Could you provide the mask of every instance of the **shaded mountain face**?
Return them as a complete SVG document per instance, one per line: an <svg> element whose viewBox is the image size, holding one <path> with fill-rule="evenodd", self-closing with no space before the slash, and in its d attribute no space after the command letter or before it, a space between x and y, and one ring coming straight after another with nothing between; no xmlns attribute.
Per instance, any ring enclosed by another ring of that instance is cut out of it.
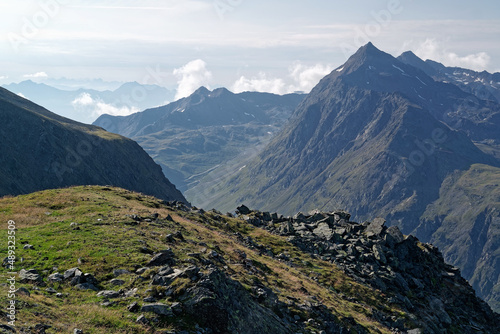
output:
<svg viewBox="0 0 500 334"><path fill-rule="evenodd" d="M293 94L281 96L267 93L254 93L250 92L234 94L222 87L211 92L203 86L190 96L162 107L151 109L125 117L117 117L106 115L101 116L94 124L116 133L133 138L161 165L166 175L185 193L190 193L189 200L197 203L199 192L188 192L194 187L206 188L205 182L200 180L208 175L220 174L227 175L240 168L262 148L283 125L305 95Z"/></svg>
<svg viewBox="0 0 500 334"><path fill-rule="evenodd" d="M3 87L32 101L62 116L88 124L96 120L104 111L111 112L124 112L127 110L140 110L165 104L166 102L174 99L175 92L156 85L143 85L136 82L125 83L113 91L109 90L101 91L91 89L63 90L44 84L36 83L27 79L27 81L5 85Z"/></svg>
<svg viewBox="0 0 500 334"><path fill-rule="evenodd" d="M165 200L177 200L187 202L181 193L164 176L160 168L138 144L126 138L106 132L102 128L82 124L57 115L2 88L0 92L0 143L1 152L0 159L0 196L23 194L39 190L77 185L113 185L155 196Z"/></svg>
<svg viewBox="0 0 500 334"><path fill-rule="evenodd" d="M486 71L479 72L467 69L456 67L448 67L440 63L430 60L422 60L411 51L407 51L400 55L397 59L404 63L411 65L423 71L435 80L442 82L448 82L454 84L464 91L473 94L481 100L491 100L496 102L500 102L500 73L490 73Z"/></svg>
<svg viewBox="0 0 500 334"><path fill-rule="evenodd" d="M174 127L180 127L184 129L196 129L202 127L237 125L252 123L263 124L277 123L286 121L292 109L303 99L304 95L292 94L281 96L265 93L248 93L235 94L222 87L210 92L206 87L201 87L190 96L164 106L147 110L129 116L119 117L104 115L95 121L93 125L98 125L129 137L133 137L150 134ZM286 107L281 113L277 109L273 114L273 108Z"/></svg>
<svg viewBox="0 0 500 334"><path fill-rule="evenodd" d="M390 224L398 226L405 234L418 233L424 241L430 241L438 230L443 217L436 219L428 212L435 224L427 223L424 214L430 205L442 199L442 184L457 171L466 172L475 164L499 166L498 160L480 150L470 138L494 138L500 132L493 121L497 106L492 103L493 111L487 108L488 102L480 101L481 109L473 108L457 114L462 119L456 124L446 117L446 110L461 103L471 95L450 84L436 82L423 72L400 61L369 44L362 48L343 65L322 80L298 107L291 122L261 153L236 175L207 189L204 206L227 210L242 202L263 210L275 211L281 208L287 214L315 209L325 210L342 209L349 210L357 220L369 219L369 213L386 218ZM481 282L488 289L480 290L483 298L490 298L497 278L490 275ZM478 197L471 196L450 204L454 210L478 203ZM496 264L494 257L485 257L481 267L493 269ZM466 278L471 279L476 272L479 261L472 261L472 269L465 270ZM464 253L476 252L476 245L471 242L464 246ZM449 252L445 252L452 263L464 264ZM484 123L476 113L491 115ZM451 246L455 240L447 239L440 246ZM478 213L472 217L480 222L483 217ZM457 227L458 231L465 233L470 230ZM499 247L494 242L488 252ZM458 221L450 219L451 227ZM492 180L488 185L493 187L496 181Z"/></svg>
<svg viewBox="0 0 500 334"><path fill-rule="evenodd" d="M396 59L390 55L379 50L369 43L352 56L347 63L324 79L333 82L339 77L348 84L373 91L386 92L391 93L396 92L400 93L414 103L429 111L438 120L444 122L451 128L464 131L474 141L500 140L500 106L496 103L479 99L475 95L463 91L455 85L441 82L435 81L423 71Z"/></svg>
<svg viewBox="0 0 500 334"><path fill-rule="evenodd" d="M416 236L430 241L441 249L445 258L461 268L463 275L467 277L479 296L485 299L495 311L500 311L500 201L500 168L486 165L474 164L466 171L457 171L449 175L441 185L439 199L427 207L415 232Z"/></svg>

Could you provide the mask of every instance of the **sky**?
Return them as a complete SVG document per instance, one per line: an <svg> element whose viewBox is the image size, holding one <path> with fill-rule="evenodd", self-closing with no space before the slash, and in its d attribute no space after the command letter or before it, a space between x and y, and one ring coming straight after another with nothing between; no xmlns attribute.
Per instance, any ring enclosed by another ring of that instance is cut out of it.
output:
<svg viewBox="0 0 500 334"><path fill-rule="evenodd" d="M223 86L235 92L250 90L282 94L298 91L308 92L321 78L345 62L356 49L370 41L379 48L395 56L410 49L424 59L432 59L450 66L458 66L493 72L500 71L500 2L496 0L481 1L447 0L361 0L357 1L309 0L117 0L0 0L0 84L30 80L55 85L71 82L76 86L99 88L132 81L163 86L176 91L176 98L187 96L202 85L212 89Z"/></svg>

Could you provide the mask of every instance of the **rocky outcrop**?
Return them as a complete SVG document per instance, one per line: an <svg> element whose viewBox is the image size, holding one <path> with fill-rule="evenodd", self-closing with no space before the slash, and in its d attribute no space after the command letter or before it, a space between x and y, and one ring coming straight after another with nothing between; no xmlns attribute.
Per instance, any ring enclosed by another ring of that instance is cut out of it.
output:
<svg viewBox="0 0 500 334"><path fill-rule="evenodd" d="M498 333L499 316L493 312L486 303L478 298L470 285L461 275L459 269L445 263L442 255L437 248L429 244L419 242L417 238L410 235L405 237L397 227L385 227L385 220L378 218L360 224L350 221L350 215L345 212L298 214L292 217L269 218L278 215L254 211L241 218L254 225L280 235L287 236L289 241L300 249L324 260L334 263L358 282L372 286L386 296L388 304L395 304L405 311L414 316L414 323L425 333L442 333L456 330L462 333ZM380 320L390 326L403 331L408 330L403 323L393 323L380 314ZM290 260L285 256L278 256L286 262Z"/></svg>

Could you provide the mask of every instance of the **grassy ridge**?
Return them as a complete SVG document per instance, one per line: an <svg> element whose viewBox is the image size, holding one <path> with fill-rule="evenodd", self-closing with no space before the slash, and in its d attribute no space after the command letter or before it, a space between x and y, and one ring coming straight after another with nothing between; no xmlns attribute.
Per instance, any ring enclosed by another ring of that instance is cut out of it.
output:
<svg viewBox="0 0 500 334"><path fill-rule="evenodd" d="M223 216L216 212L180 211L166 205L161 200L117 188L86 186L40 192L27 195L0 199L1 234L6 235L7 220L16 220L17 229L17 257L16 270L33 268L38 270L46 280L48 275L57 271L61 273L70 268L78 267L85 273L91 273L98 279L101 290L119 290L110 283L114 269L126 269L132 272L146 264L152 256L143 252L145 247L153 252L168 248L173 250L180 267L192 264L194 260L191 253L205 254L214 250L222 256L224 263L219 267L248 289L258 280L278 294L280 300L289 301L288 296L297 297L297 303L308 302L313 295L342 321L352 318L371 333L390 333L390 330L373 319L373 311L378 310L404 318L402 312L385 305L385 297L368 287L354 282L332 264L315 259L295 248L283 238L254 227L239 219ZM48 284L63 296L57 297L48 293L45 286L37 291L31 286L17 283L17 288L26 287L31 293L31 297L18 295L18 326L42 323L52 326L46 333L61 333L80 328L86 333L153 333L171 329L194 329L195 323L188 317L169 318L154 327L140 325L135 322L137 315L127 311L126 306L134 301L143 302L135 297L122 298L110 306L103 306L94 291L78 291L66 283ZM275 255L286 251L293 262L291 266L257 250L249 248L239 240L235 232L264 246ZM144 297L151 293L150 280L142 281L133 273L119 277L125 281L124 290L138 288L137 295ZM175 301L191 283L184 278L177 278L171 285L175 290L174 295L162 301L168 304ZM167 243L165 236L180 231L184 237L183 242ZM161 220L137 222L129 216L150 217L157 212ZM244 267L237 259L242 251L253 264L252 268ZM1 259L6 257L6 237L3 237L0 250ZM0 305L7 305L7 294L0 294ZM6 279L6 269L2 268L0 279L3 283ZM22 249L24 244L34 245L34 249ZM155 273L151 268L143 277ZM169 215L173 221L165 219Z"/></svg>

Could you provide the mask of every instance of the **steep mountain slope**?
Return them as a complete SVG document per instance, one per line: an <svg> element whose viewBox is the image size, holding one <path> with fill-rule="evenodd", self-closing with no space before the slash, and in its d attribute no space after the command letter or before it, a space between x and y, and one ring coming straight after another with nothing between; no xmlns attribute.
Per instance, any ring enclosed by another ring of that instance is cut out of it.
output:
<svg viewBox="0 0 500 334"><path fill-rule="evenodd" d="M160 168L137 143L121 136L109 133L98 127L86 125L59 116L2 88L0 92L0 174L0 196L22 194L44 189L76 185L93 184L118 186L156 196L163 199L186 201L182 194L165 178Z"/></svg>
<svg viewBox="0 0 500 334"><path fill-rule="evenodd" d="M498 166L498 160L480 151L467 135L484 137L500 133L494 122L475 123L477 108L460 115L462 119L456 127L463 131L455 130L443 123L446 108L467 98L468 94L461 91L454 85L435 82L423 72L402 63L368 44L351 57L347 62L322 80L298 107L290 124L250 163L233 177L204 190L206 194L203 206L227 210L241 202L263 210L274 211L281 207L287 215L297 211L348 209L357 220L369 219L371 215L385 217L391 225L399 226L405 234L424 232L423 216L429 205L440 199L440 189L443 182L457 171L467 172L475 163ZM498 277L488 277L488 289L478 291L482 297L489 299ZM419 234L425 242L440 228L437 223L425 234ZM482 266L491 269L497 266L495 258L490 256ZM465 253L476 252L476 244L465 244ZM465 277L470 280L477 267L472 270L464 270ZM463 264L450 254L446 259L457 265ZM470 202L452 204L461 207L469 203L474 207L477 198ZM447 250L453 239L439 245ZM497 252L498 247L489 234L488 238ZM486 127L484 133L479 134L482 124ZM484 113L494 114L495 111L484 109ZM457 226L458 233L468 230ZM498 181L490 179L492 186Z"/></svg>
<svg viewBox="0 0 500 334"><path fill-rule="evenodd" d="M490 73L486 71L479 72L467 69L456 67L447 67L440 63L430 60L424 61L410 51L406 51L397 58L404 63L411 65L423 71L437 81L444 82L450 82L465 91L476 95L479 99L486 100L492 100L496 102L500 102L500 73Z"/></svg>
<svg viewBox="0 0 500 334"><path fill-rule="evenodd" d="M412 333L498 333L499 316L477 297L457 269L444 263L439 251L431 245L421 243L414 237L405 237L395 228L386 228L380 218L366 224L353 223L346 212L316 213L311 216L299 215L293 219L240 207L240 217L227 216L213 210L208 212L112 187L85 186L46 191L0 200L0 221L15 220L17 241L25 246L16 248L16 256L23 261L3 261L0 276L5 281L8 272L18 270L16 284L17 313L16 328L18 332L59 333L232 333L251 334L274 333ZM2 311L0 332L14 333L6 313ZM9 302L7 294L0 294L0 302L5 305ZM0 254L4 259L8 251L2 247ZM0 230L6 234L7 224L2 224Z"/></svg>
<svg viewBox="0 0 500 334"><path fill-rule="evenodd" d="M357 217L361 217L368 212L391 213L397 221L397 212L412 212L414 222L401 225L408 233L416 226L419 215L415 217L413 213L422 212L427 204L438 197L438 186L448 174L456 169L465 170L473 163L478 162L494 164L495 160L480 151L463 132L454 131L436 119L431 112L414 102L421 99L411 95L411 84L421 81L415 76L402 76L399 67L403 65L391 56L383 53L370 44L358 51L346 64L323 79L300 105L289 125L272 142L253 163L242 171L240 176L229 183L234 186L229 193L236 192L233 204L244 201L263 209L285 207L288 213L316 208L331 205L351 208ZM419 74L431 84L432 80L416 70L404 68L405 73ZM458 89L451 85L435 83L454 93ZM411 83L403 82L404 78L410 78ZM400 86L403 92L394 92ZM389 76L397 76L390 81Z"/></svg>
<svg viewBox="0 0 500 334"><path fill-rule="evenodd" d="M202 87L190 96L162 107L151 109L125 117L116 117L108 115L101 116L94 124L116 133L133 138L161 165L166 175L184 192L196 186L205 187L205 183L200 181L208 172L227 174L241 167L261 149L287 120L304 95L296 94L281 96L264 93L247 93L234 94L223 87L212 91ZM196 202L198 197L195 193L189 200Z"/></svg>
<svg viewBox="0 0 500 334"><path fill-rule="evenodd" d="M100 115L97 112L109 111L114 109L118 113L120 109L135 110L141 110L165 104L166 102L174 99L174 92L170 91L165 88L155 85L142 85L136 82L125 83L113 91L108 90L102 91L90 89L66 90L58 89L48 85L27 80L22 82L5 85L3 87L32 101L62 116L88 124L92 123Z"/></svg>
<svg viewBox="0 0 500 334"><path fill-rule="evenodd" d="M449 176L443 183L440 190L440 196L437 201L428 206L415 233L421 239L429 240L441 249L446 260L462 268L462 273L468 279L479 295L487 301L493 309L500 311L500 169L490 166L476 164L464 172L457 171Z"/></svg>

